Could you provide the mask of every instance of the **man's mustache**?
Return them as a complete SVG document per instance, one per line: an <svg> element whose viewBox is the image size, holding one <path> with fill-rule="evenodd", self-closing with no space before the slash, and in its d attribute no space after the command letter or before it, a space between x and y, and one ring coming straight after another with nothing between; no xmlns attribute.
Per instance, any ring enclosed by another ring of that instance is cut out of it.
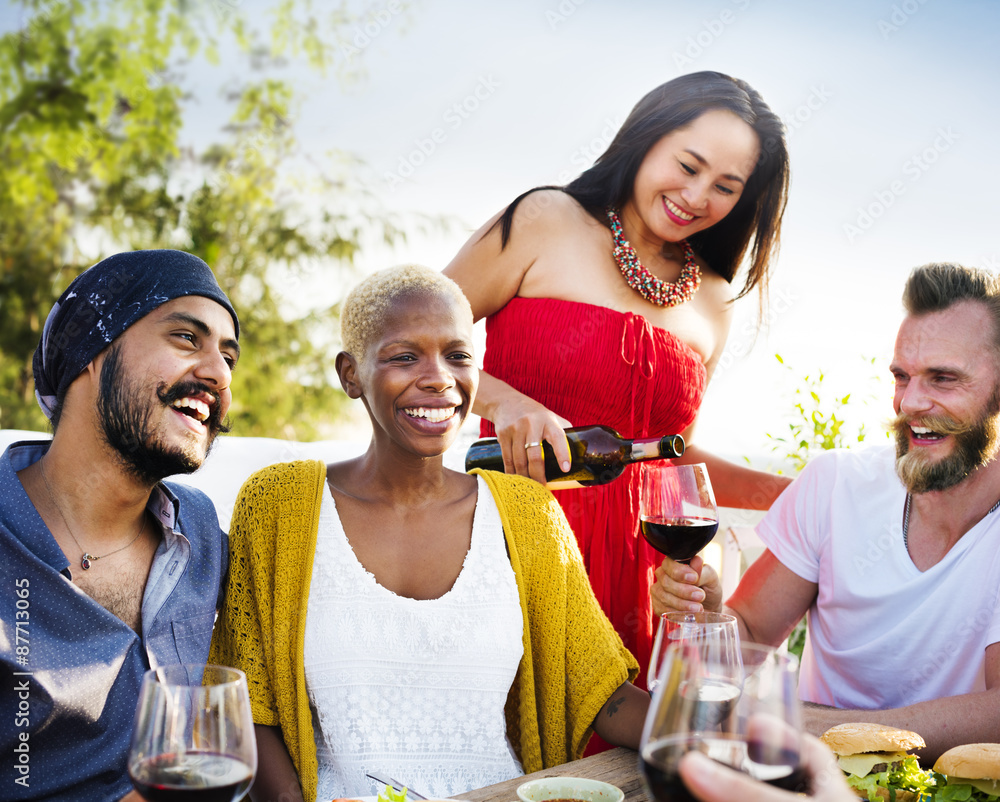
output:
<svg viewBox="0 0 1000 802"><path fill-rule="evenodd" d="M900 412L893 420L890 425L893 432L897 434L907 434L911 426L916 422L919 427L928 429L940 435L957 435L969 430L968 426L948 417L942 416L921 416L917 418Z"/></svg>
<svg viewBox="0 0 1000 802"><path fill-rule="evenodd" d="M209 416L205 423L211 433L220 434L228 433L230 429L221 418L220 395L204 383L188 381L181 381L167 389L161 385L157 390L157 396L163 403L169 406L179 399L190 396L197 396L205 393L213 398Z"/></svg>

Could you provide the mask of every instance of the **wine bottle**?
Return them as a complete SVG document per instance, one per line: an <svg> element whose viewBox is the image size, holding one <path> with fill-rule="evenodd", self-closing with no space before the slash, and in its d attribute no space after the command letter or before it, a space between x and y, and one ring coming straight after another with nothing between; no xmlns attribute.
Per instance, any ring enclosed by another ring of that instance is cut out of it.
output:
<svg viewBox="0 0 1000 802"><path fill-rule="evenodd" d="M569 487L599 485L609 483L622 474L626 465L642 460L675 458L683 455L685 444L681 435L669 435L659 438L628 440L609 427L600 425L564 429L571 456L570 470L563 473L548 442L542 442L546 476L549 488L562 489ZM501 448L497 438L479 439L471 445L466 455L465 466L467 471L476 468L500 471L504 470Z"/></svg>

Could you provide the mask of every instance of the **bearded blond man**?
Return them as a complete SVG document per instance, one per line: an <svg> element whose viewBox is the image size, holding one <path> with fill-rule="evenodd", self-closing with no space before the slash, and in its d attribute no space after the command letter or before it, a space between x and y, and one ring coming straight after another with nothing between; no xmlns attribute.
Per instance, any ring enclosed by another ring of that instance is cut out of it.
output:
<svg viewBox="0 0 1000 802"><path fill-rule="evenodd" d="M778 645L804 614L808 614L808 637L801 668L800 697L807 702L806 725L816 735L844 721L876 722L921 733L928 745L920 757L931 760L958 743L1000 742L1000 480L997 431L1000 414L1000 283L991 272L948 264L930 264L912 271L903 294L905 317L899 329L890 370L894 378L895 446L826 452L814 458L756 528L768 549L750 568L724 606L717 574L696 559L689 566L666 560L658 570L653 592L654 610L725 609L737 616L745 639Z"/></svg>

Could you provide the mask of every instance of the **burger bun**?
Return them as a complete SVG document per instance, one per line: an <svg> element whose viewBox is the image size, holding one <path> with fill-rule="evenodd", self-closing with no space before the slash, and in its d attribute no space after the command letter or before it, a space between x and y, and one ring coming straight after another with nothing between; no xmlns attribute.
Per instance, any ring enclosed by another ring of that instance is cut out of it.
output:
<svg viewBox="0 0 1000 802"><path fill-rule="evenodd" d="M873 723L845 723L828 729L820 738L835 754L842 756L853 755L871 752L898 752L925 747L925 741L920 735L914 732Z"/></svg>
<svg viewBox="0 0 1000 802"><path fill-rule="evenodd" d="M934 771L953 777L988 780L1000 780L1000 744L988 743L978 743L956 746L943 753L934 764Z"/></svg>

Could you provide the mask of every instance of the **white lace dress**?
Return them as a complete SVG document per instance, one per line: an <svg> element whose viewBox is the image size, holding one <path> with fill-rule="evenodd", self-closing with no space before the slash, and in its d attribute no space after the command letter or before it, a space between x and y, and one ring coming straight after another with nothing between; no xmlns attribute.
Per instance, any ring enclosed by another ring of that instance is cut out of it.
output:
<svg viewBox="0 0 1000 802"><path fill-rule="evenodd" d="M385 588L361 565L347 540L328 486L322 502L316 551L308 602L304 651L306 682L312 710L319 764L317 800L373 795L382 787L365 776L368 772L393 778L429 796L446 797L524 774L506 739L504 705L522 656L522 616L514 574L507 556L499 514L490 491L480 477L470 548L454 586L439 599L419 600L398 596Z"/></svg>

